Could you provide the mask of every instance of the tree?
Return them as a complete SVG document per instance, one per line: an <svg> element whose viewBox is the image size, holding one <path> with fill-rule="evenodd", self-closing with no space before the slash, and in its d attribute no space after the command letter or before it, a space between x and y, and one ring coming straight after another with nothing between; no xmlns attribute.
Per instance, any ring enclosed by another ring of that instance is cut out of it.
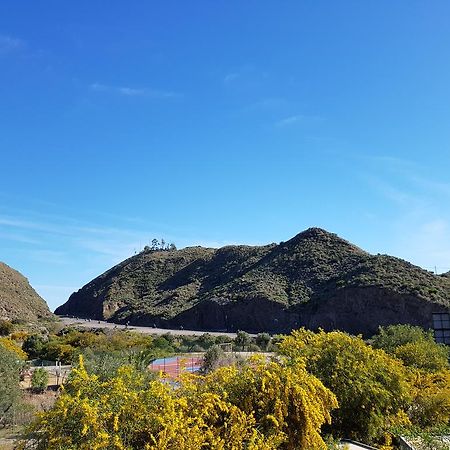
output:
<svg viewBox="0 0 450 450"><path fill-rule="evenodd" d="M169 250L172 251L176 251L177 249L176 245L173 243L171 243L169 247Z"/></svg>
<svg viewBox="0 0 450 450"><path fill-rule="evenodd" d="M410 375L413 398L411 406L408 410L408 414L412 423L424 430L431 429L437 426L445 426L450 424L450 370L446 370L439 372L430 373L425 371L415 370Z"/></svg>
<svg viewBox="0 0 450 450"><path fill-rule="evenodd" d="M245 347L248 346L251 341L251 337L250 336L247 332L239 330L234 341L235 345L242 348L240 349L244 352Z"/></svg>
<svg viewBox="0 0 450 450"><path fill-rule="evenodd" d="M208 374L194 384L195 390L190 391L190 395L199 396L205 393L212 393L228 400L231 404L236 406L247 415L252 415L255 420L255 426L264 437L265 442L270 443L271 448L278 448L288 450L318 450L327 448L320 435L321 426L331 420L330 411L337 407L336 397L315 377L307 372L302 361L287 364L275 362L266 362L261 356L255 356L244 366L223 367ZM193 386L188 384L188 389L192 390Z"/></svg>
<svg viewBox="0 0 450 450"><path fill-rule="evenodd" d="M259 333L256 337L255 341L257 345L262 349L260 350L266 351L268 348L271 338L269 334L267 333Z"/></svg>
<svg viewBox="0 0 450 450"><path fill-rule="evenodd" d="M13 416L15 411L21 405L21 395L19 387L20 372L23 366L23 363L16 353L0 345L0 425L4 426L8 424Z"/></svg>
<svg viewBox="0 0 450 450"><path fill-rule="evenodd" d="M37 393L41 393L45 391L47 387L49 379L49 377L48 373L45 369L40 367L34 370L32 375L31 382L31 386L33 391Z"/></svg>
<svg viewBox="0 0 450 450"><path fill-rule="evenodd" d="M157 239L153 239L152 238L151 245L152 243L151 250L155 251L158 250L159 246L159 241Z"/></svg>
<svg viewBox="0 0 450 450"><path fill-rule="evenodd" d="M216 338L212 335L209 333L203 333L198 339L198 343L202 348L206 350L213 346L216 342Z"/></svg>
<svg viewBox="0 0 450 450"><path fill-rule="evenodd" d="M382 349L392 355L396 348L405 344L424 340L428 340L434 341L434 339L431 331L426 331L421 327L404 324L400 324L396 325L392 325L384 327L379 327L378 333L372 337L372 347Z"/></svg>
<svg viewBox="0 0 450 450"><path fill-rule="evenodd" d="M217 368L219 361L225 357L225 353L222 348L218 345L213 345L206 351L203 357L202 366L202 372L207 373Z"/></svg>
<svg viewBox="0 0 450 450"><path fill-rule="evenodd" d="M23 343L22 348L28 355L29 359L37 358L41 358L45 346L47 341L47 339L42 336L37 334L34 334L27 337Z"/></svg>
<svg viewBox="0 0 450 450"><path fill-rule="evenodd" d="M449 368L449 364L448 360L450 355L449 348L443 344L439 344L435 342L432 331L426 331L420 327L407 325L393 325L385 327L380 327L378 334L373 337L372 344L375 348L383 349L389 354L401 359L406 366L431 372L443 370Z"/></svg>
<svg viewBox="0 0 450 450"><path fill-rule="evenodd" d="M401 362L387 355L384 351L374 349L365 343L361 337L354 337L342 332L333 332L327 333L323 331L316 333L301 329L286 337L279 345L279 352L293 361L304 358L308 371L319 378L337 397L340 407L332 413L332 432L342 437L354 438L366 441L380 439L385 431L394 423L403 421L408 422L405 412L410 400L410 387L407 381L406 372Z"/></svg>
<svg viewBox="0 0 450 450"><path fill-rule="evenodd" d="M420 341L418 342L413 342L397 347L394 352L394 356L402 360L405 365L412 368L422 369L429 372L437 372L449 368L448 358L449 352L444 344L438 344L434 342Z"/></svg>

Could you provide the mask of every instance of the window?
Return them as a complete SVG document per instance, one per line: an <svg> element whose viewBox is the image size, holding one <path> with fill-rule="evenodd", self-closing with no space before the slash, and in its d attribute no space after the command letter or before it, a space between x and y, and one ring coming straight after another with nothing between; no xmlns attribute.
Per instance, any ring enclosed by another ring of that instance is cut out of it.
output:
<svg viewBox="0 0 450 450"><path fill-rule="evenodd" d="M433 321L434 334L436 342L445 344L450 345L450 313L433 313L432 317Z"/></svg>

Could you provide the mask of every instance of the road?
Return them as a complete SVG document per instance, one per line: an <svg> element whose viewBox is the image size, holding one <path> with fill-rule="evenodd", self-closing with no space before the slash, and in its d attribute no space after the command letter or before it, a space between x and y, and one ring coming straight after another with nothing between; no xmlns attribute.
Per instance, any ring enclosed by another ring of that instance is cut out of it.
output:
<svg viewBox="0 0 450 450"><path fill-rule="evenodd" d="M102 321L75 318L60 317L60 319L65 326L76 326L91 329L105 328L110 329L128 329L128 330L146 334L161 335L169 333L173 335L200 336L206 333L216 336L222 335L234 338L236 337L236 333L200 331L196 330L165 329L140 326L129 326Z"/></svg>

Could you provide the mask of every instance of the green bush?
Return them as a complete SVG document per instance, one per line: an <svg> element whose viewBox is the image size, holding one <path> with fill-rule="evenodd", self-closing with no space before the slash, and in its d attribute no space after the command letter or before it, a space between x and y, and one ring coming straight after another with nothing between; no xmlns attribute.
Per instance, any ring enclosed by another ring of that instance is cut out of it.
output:
<svg viewBox="0 0 450 450"><path fill-rule="evenodd" d="M205 353L203 357L202 368L202 372L207 373L217 368L218 362L226 356L222 348L218 345L214 345L208 349Z"/></svg>
<svg viewBox="0 0 450 450"><path fill-rule="evenodd" d="M251 342L251 337L247 332L243 331L238 331L235 340L234 338L234 343L237 348L243 351L244 351L245 347L249 345Z"/></svg>
<svg viewBox="0 0 450 450"><path fill-rule="evenodd" d="M46 339L40 335L35 334L27 337L23 343L22 350L25 351L30 359L37 358L43 359L42 357L45 345L46 345Z"/></svg>
<svg viewBox="0 0 450 450"><path fill-rule="evenodd" d="M255 340L256 344L260 347L261 350L266 351L268 348L269 344L271 340L271 336L267 333L260 333L256 336Z"/></svg>
<svg viewBox="0 0 450 450"><path fill-rule="evenodd" d="M49 379L49 377L48 373L45 369L41 368L36 368L33 372L31 380L31 386L33 391L37 393L41 393L45 391L47 387Z"/></svg>
<svg viewBox="0 0 450 450"><path fill-rule="evenodd" d="M398 421L404 417L411 399L410 386L407 380L407 371L399 360L388 355L384 351L374 349L368 345L359 337L354 337L342 332L333 332L327 333L323 331L316 333L301 329L286 337L279 345L279 352L292 362L303 360L308 371L321 380L337 397L340 407L332 413L331 433L335 436L374 442L381 439L390 422Z"/></svg>
<svg viewBox="0 0 450 450"><path fill-rule="evenodd" d="M406 366L433 372L449 368L449 348L444 345L435 342L432 331L426 331L420 327L408 325L392 325L385 327L380 327L379 332L372 338L372 344L374 348L382 349L389 354L401 359Z"/></svg>
<svg viewBox="0 0 450 450"><path fill-rule="evenodd" d="M7 336L11 334L13 329L13 325L11 321L5 320L0 320L0 336Z"/></svg>
<svg viewBox="0 0 450 450"><path fill-rule="evenodd" d="M0 345L0 418L3 424L8 424L13 417L15 412L21 406L21 393L19 387L20 374L22 367L22 363L18 358L17 354L7 349Z"/></svg>

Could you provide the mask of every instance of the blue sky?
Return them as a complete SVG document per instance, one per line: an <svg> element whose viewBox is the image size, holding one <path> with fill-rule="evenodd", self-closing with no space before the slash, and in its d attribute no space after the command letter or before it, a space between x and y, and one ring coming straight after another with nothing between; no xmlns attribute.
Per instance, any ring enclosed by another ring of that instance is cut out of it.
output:
<svg viewBox="0 0 450 450"><path fill-rule="evenodd" d="M374 253L389 253L431 270L450 271L450 27L449 1L283 1L199 1L124 1L43 2L2 0L0 6L0 260L22 271L53 309L83 284L145 245L154 237L173 241L180 247L191 245L218 246L235 243L259 244L284 240L311 226L321 226Z"/></svg>

